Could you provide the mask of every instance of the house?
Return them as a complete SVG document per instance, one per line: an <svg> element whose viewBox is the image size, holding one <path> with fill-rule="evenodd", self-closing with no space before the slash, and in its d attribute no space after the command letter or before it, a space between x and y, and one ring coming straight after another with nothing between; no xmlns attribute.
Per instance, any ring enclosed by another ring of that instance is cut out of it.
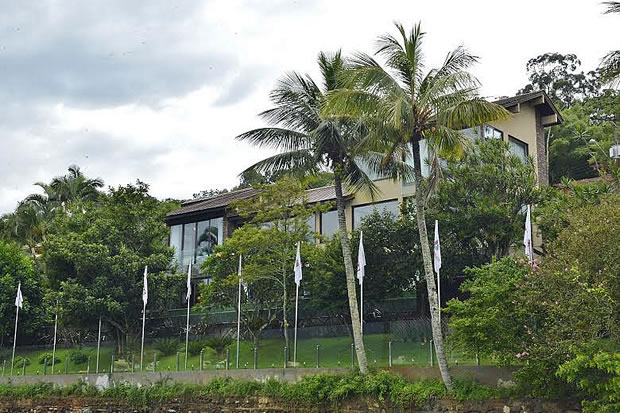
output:
<svg viewBox="0 0 620 413"><path fill-rule="evenodd" d="M189 200L182 203L181 208L168 214L166 222L170 227L170 246L175 248L177 261L182 268L187 268L188 264L193 264L193 273L199 277L199 266L213 251L215 246L223 243L241 223L239 217L228 207L232 201L249 198L257 194L256 190L248 188L211 197ZM544 129L562 122L561 115L544 91L539 91L495 101L512 113L511 117L503 121L465 130L464 133L471 138L501 139L509 143L511 151L525 160L529 156L533 157L540 185L548 185L546 143ZM413 183L400 180L396 181L375 176L375 181L380 193L374 200L364 193L347 196L346 216L348 229L353 230L360 224L362 219L376 209L398 214L400 201L415 194ZM324 213L318 213L308 222L314 231L326 236L331 236L338 230L336 210ZM333 186L307 190L308 203L335 201L335 191ZM422 174L428 174L428 166L424 165ZM421 149L424 154L426 147L422 141Z"/></svg>

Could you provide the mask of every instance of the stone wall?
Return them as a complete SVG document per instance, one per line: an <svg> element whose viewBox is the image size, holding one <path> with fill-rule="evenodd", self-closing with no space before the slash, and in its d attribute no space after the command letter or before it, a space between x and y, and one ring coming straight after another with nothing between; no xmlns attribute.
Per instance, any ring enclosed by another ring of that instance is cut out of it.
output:
<svg viewBox="0 0 620 413"><path fill-rule="evenodd" d="M190 412L194 413L231 412L257 413L262 412L278 413L291 412L311 412L380 413L393 412L432 413L480 412L493 413L576 413L580 411L577 402L553 402L533 399L521 400L497 400L461 402L448 399L430 401L424 406L405 408L396 408L389 403L373 399L362 398L347 400L337 404L313 405L294 405L264 397L232 398L205 398L186 400L181 399L140 407L135 406L115 400L76 398L49 398L14 400L0 398L0 413L24 413L107 412L144 412L161 413Z"/></svg>

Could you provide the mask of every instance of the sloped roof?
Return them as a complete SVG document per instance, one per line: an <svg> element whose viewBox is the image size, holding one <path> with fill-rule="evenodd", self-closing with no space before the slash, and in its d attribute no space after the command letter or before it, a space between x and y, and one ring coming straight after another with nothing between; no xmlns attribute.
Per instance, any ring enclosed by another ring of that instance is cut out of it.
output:
<svg viewBox="0 0 620 413"><path fill-rule="evenodd" d="M259 193L259 191L253 188L246 188L209 197L205 197L186 201L181 204L181 208L168 214L166 218L173 218L188 214L207 212L228 207L233 201L250 198ZM308 203L315 203L336 200L335 188L334 185L306 190L307 200ZM350 193L345 191L345 197L351 197Z"/></svg>
<svg viewBox="0 0 620 413"><path fill-rule="evenodd" d="M542 97L544 103L539 106L543 106L543 115L550 115L555 114L559 123L563 122L560 112L553 103L549 96L543 91L536 91L527 93L499 99L492 102L507 108L513 107L523 103L525 103Z"/></svg>

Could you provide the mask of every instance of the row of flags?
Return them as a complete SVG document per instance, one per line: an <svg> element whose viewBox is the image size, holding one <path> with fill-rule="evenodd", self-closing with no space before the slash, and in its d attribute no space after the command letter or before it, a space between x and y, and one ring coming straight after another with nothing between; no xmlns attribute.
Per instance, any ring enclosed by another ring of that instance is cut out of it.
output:
<svg viewBox="0 0 620 413"><path fill-rule="evenodd" d="M296 288L295 325L294 362L296 362L298 307L299 288L303 277L303 270L300 247L300 243L298 241L294 267L294 277ZM357 276L360 286L360 317L361 327L363 330L363 284L365 273L366 260L363 242L363 234L360 230L360 236L358 253ZM434 271L437 275L437 290L439 305L441 305L440 284L441 252L438 221L436 219L434 231L433 262ZM531 210L531 206L527 204L523 243L528 261L532 266L534 262L534 255L532 243ZM145 314L148 301L148 265L144 268L142 297L143 303L143 318L141 360L141 369L143 362ZM242 284L247 295L247 287L242 278L242 257L240 254L238 270L239 281L238 314L237 347L237 356L239 352L240 320L241 306L241 290ZM186 358L185 362L187 365L187 352L189 325L189 309L192 290L191 279L191 264L188 264L186 292L187 307L186 346ZM19 309L23 308L23 297L21 289L21 283L19 281L15 300L16 312L15 333L13 345L13 356L11 364L12 371L15 349Z"/></svg>

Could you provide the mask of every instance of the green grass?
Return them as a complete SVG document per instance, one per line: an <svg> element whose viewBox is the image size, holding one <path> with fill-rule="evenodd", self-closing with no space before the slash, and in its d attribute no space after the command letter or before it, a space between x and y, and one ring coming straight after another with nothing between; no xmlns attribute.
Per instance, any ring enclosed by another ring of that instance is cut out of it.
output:
<svg viewBox="0 0 620 413"><path fill-rule="evenodd" d="M316 346L320 345L320 367L351 367L351 340L347 337L302 339L298 340L297 357L298 367L316 367ZM392 353L393 365L412 365L429 366L429 343L405 342L392 342ZM281 368L284 364L284 339L266 339L261 341L258 351L258 368ZM389 335L375 334L364 337L370 367L383 367L388 365L388 351ZM30 358L31 364L26 367L26 375L42 375L45 367L37 362L40 354L51 351L51 349L25 350L18 348L15 355ZM253 342L242 341L240 347L240 368L253 368ZM204 358L204 369L225 368L225 353L220 355L206 354ZM157 362L157 371L176 371L176 355L162 357L158 353ZM101 347L99 372L109 372L112 358L113 347ZM449 364L470 365L475 364L474 360L464 357L460 351L448 351ZM54 366L55 374L63 374L65 370L65 361L72 350L58 348L55 355L61 361ZM145 370L152 371L155 350L150 346L145 346L144 365ZM96 347L83 347L82 352L91 357L90 372L95 372L96 354ZM70 359L67 371L71 373L86 373L88 363L76 365ZM121 360L116 356L115 371L130 371L130 360ZM200 357L196 355L188 358L188 370L198 370ZM236 343L229 345L230 366L234 369L236 358ZM184 346L181 342L179 350L179 360L180 370L184 370ZM10 353L5 351L3 358L6 362L6 375L10 374ZM139 366L139 350L133 352L137 371ZM22 369L15 367L13 375L22 375ZM483 359L482 364L493 364L490 360ZM51 366L47 366L47 374L51 374ZM291 359L294 349L290 349Z"/></svg>

